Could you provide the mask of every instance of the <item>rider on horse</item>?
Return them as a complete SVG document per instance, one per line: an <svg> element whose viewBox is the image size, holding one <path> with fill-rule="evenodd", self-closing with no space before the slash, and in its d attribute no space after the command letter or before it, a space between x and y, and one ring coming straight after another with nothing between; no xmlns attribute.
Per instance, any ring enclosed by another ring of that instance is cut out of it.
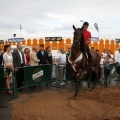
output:
<svg viewBox="0 0 120 120"><path fill-rule="evenodd" d="M91 33L87 30L89 25L89 23L88 22L84 22L82 28L81 29L83 33L84 38L85 46L81 46L81 47L85 47L85 51L86 51L92 67L93 72L94 70L94 64L92 56L90 50L89 45L91 42Z"/></svg>

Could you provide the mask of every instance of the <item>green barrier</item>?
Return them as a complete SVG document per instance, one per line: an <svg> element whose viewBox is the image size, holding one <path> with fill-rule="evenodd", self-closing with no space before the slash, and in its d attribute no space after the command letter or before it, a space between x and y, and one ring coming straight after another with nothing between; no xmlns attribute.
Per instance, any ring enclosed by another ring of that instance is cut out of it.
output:
<svg viewBox="0 0 120 120"><path fill-rule="evenodd" d="M117 67L117 73L119 77L120 75L120 63Z"/></svg>
<svg viewBox="0 0 120 120"><path fill-rule="evenodd" d="M52 67L52 65L42 65L40 66L36 66L24 67L24 77L25 87L33 86L39 84L50 82L51 82Z"/></svg>
<svg viewBox="0 0 120 120"><path fill-rule="evenodd" d="M107 89L108 84L112 79L116 78L117 74L117 63L112 63L114 64L110 64L106 66L105 67L104 71L105 77L104 87L106 87Z"/></svg>
<svg viewBox="0 0 120 120"><path fill-rule="evenodd" d="M1 67L0 70L0 89L5 89L6 87L5 88L6 85L4 75L4 68Z"/></svg>

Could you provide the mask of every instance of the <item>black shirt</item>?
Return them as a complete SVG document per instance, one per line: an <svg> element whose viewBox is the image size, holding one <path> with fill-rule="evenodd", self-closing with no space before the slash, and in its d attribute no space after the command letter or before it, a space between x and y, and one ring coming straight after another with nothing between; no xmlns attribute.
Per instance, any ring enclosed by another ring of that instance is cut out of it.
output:
<svg viewBox="0 0 120 120"><path fill-rule="evenodd" d="M3 54L1 54L0 57L0 67L4 66L3 65Z"/></svg>
<svg viewBox="0 0 120 120"><path fill-rule="evenodd" d="M49 64L52 64L52 54L47 52L48 56L48 60Z"/></svg>
<svg viewBox="0 0 120 120"><path fill-rule="evenodd" d="M40 50L37 54L38 59L40 60L39 64L46 64L48 59L48 53L45 51L43 51L43 55L41 51Z"/></svg>

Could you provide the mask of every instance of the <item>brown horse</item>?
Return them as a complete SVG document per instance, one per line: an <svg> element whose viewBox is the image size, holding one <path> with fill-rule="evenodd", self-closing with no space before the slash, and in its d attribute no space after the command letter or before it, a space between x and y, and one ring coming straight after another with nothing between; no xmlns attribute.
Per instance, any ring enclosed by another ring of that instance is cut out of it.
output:
<svg viewBox="0 0 120 120"><path fill-rule="evenodd" d="M100 64L101 57L100 57L99 53L95 52L97 51L92 50L91 53L94 63L95 72L91 70L91 65L87 57L87 55L85 51L85 44L83 35L81 29L79 28L76 29L74 25L73 24L74 34L73 43L71 49L71 54L68 58L68 62L70 63L72 70L73 75L75 78L75 92L74 96L77 97L78 95L79 90L78 87L78 81L80 78L84 70L88 71L87 72L88 78L89 76L88 83L88 87L91 87L92 84L92 89L96 88L95 87L96 81L98 78L98 72Z"/></svg>

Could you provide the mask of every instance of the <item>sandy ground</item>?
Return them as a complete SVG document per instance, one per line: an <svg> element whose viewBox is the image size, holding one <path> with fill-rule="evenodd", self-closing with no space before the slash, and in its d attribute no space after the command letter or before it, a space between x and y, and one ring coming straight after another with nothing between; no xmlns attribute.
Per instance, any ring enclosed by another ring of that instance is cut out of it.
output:
<svg viewBox="0 0 120 120"><path fill-rule="evenodd" d="M12 109L13 107L12 115L12 119L15 120L120 120L120 87L118 88L109 88L105 89L101 88L98 88L93 91L88 90L80 90L79 96L77 98L73 98L74 92L73 90L69 90L61 89L60 91L50 90L46 90L43 92L31 93L22 93L19 97L19 98L12 102Z"/></svg>

